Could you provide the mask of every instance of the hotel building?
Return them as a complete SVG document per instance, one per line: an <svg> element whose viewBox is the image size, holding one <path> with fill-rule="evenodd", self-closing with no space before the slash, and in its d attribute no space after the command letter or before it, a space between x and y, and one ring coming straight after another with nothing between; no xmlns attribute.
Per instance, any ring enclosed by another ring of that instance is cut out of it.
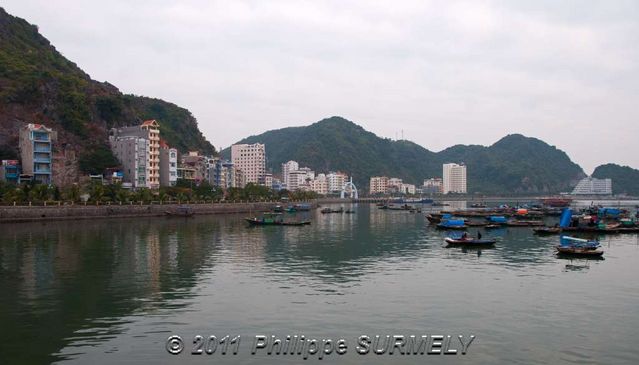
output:
<svg viewBox="0 0 639 365"><path fill-rule="evenodd" d="M449 163L447 164L443 164L443 187L442 191L444 194L453 193L467 193L467 170L464 164L459 165L454 163Z"/></svg>
<svg viewBox="0 0 639 365"><path fill-rule="evenodd" d="M237 144L231 146L231 159L236 169L241 171L245 182L250 183L258 184L260 179L266 173L266 165L265 144L256 143L254 144Z"/></svg>

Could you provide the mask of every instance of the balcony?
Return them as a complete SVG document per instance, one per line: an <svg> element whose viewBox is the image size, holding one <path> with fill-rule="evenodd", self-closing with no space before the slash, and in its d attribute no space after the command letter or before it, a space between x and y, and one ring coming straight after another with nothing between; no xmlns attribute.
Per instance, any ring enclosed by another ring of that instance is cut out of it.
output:
<svg viewBox="0 0 639 365"><path fill-rule="evenodd" d="M34 152L40 152L47 153L51 152L51 146L48 144L36 143L34 146Z"/></svg>

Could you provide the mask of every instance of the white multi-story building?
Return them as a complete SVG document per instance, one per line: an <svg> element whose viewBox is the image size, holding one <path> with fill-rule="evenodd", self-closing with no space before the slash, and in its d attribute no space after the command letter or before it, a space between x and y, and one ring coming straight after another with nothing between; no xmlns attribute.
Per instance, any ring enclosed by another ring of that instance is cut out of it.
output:
<svg viewBox="0 0 639 365"><path fill-rule="evenodd" d="M443 164L443 190L442 188L444 194L453 193L467 193L467 170L464 164L449 163L447 164Z"/></svg>
<svg viewBox="0 0 639 365"><path fill-rule="evenodd" d="M388 192L389 184L389 178L385 176L378 176L376 177L371 177L370 180L369 192L371 195L380 194L385 194Z"/></svg>
<svg viewBox="0 0 639 365"><path fill-rule="evenodd" d="M291 160L281 165L283 183L285 188L288 188L289 180L289 176L288 176L291 171L296 171L300 168L298 162Z"/></svg>
<svg viewBox="0 0 639 365"><path fill-rule="evenodd" d="M416 187L414 184L410 184L402 183L400 186L399 191L404 194L410 195L414 195L416 192Z"/></svg>
<svg viewBox="0 0 639 365"><path fill-rule="evenodd" d="M442 193L443 191L443 180L440 178L431 178L429 179L425 179L423 183L423 192L426 193Z"/></svg>
<svg viewBox="0 0 639 365"><path fill-rule="evenodd" d="M258 184L260 179L266 172L266 163L265 144L256 143L254 144L237 144L231 146L231 159L236 169L242 172L243 178L246 183L251 183Z"/></svg>
<svg viewBox="0 0 639 365"><path fill-rule="evenodd" d="M610 178L600 179L588 177L581 180L577 185L572 192L573 195L612 195L612 181Z"/></svg>
<svg viewBox="0 0 639 365"><path fill-rule="evenodd" d="M331 172L326 176L328 184L328 193L342 192L341 191L348 179L348 175L344 173L340 172Z"/></svg>

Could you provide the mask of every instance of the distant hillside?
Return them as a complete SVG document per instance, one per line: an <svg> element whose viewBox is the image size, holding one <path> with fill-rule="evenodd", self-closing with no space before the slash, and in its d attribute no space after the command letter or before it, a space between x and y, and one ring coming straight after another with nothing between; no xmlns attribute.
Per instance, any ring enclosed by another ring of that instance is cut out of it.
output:
<svg viewBox="0 0 639 365"><path fill-rule="evenodd" d="M305 127L293 127L270 131L243 139L237 143L266 143L268 167L279 173L281 163L292 159L317 171L339 170L352 174L357 185L367 188L369 176L382 175L400 177L407 182L420 185L425 177L441 177L443 162L465 162L468 166L469 188L471 192L492 193L553 193L570 190L584 174L582 169L570 160L564 152L537 139L516 135L508 135L490 147L457 145L436 154L408 140L395 141L379 137L354 123L340 117L332 117ZM228 156L228 149L222 152Z"/></svg>
<svg viewBox="0 0 639 365"><path fill-rule="evenodd" d="M107 130L114 126L135 124L147 119L157 119L161 125L161 134L172 145L183 151L194 149L213 154L214 148L203 136L199 130L195 119L189 111L162 100L123 94L113 85L92 80L90 76L64 57L38 32L38 28L24 20L10 15L0 7L0 158L16 157L17 151L17 133L22 124L31 122L42 123L57 130L59 138L56 147L57 153L65 153L64 164L54 166L54 171L70 176L71 180L78 176L80 166L92 166L112 163L113 157L107 147Z"/></svg>
<svg viewBox="0 0 639 365"><path fill-rule="evenodd" d="M613 163L599 166L594 170L592 177L599 178L612 178L612 188L614 194L626 194L634 196L639 196L639 170L626 166L621 166Z"/></svg>

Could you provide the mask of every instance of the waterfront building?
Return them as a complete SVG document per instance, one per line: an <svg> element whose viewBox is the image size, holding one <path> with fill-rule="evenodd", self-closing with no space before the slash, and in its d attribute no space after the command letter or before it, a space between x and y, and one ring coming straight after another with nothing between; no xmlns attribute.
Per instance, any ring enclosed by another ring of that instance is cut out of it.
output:
<svg viewBox="0 0 639 365"><path fill-rule="evenodd" d="M579 182L572 192L572 195L612 195L612 180L609 178L601 179L590 177L586 177Z"/></svg>
<svg viewBox="0 0 639 365"><path fill-rule="evenodd" d="M169 186L175 186L177 182L178 151L174 148L171 148L163 139L160 143L160 186L166 187Z"/></svg>
<svg viewBox="0 0 639 365"><path fill-rule="evenodd" d="M288 174L288 179L287 190L291 191L295 191L300 189L301 187L305 185L306 181L306 177L307 175L306 171L300 170L296 170L294 171L290 171Z"/></svg>
<svg viewBox="0 0 639 365"><path fill-rule="evenodd" d="M20 179L20 165L18 160L2 160L0 167L0 181L3 181L14 184L18 184Z"/></svg>
<svg viewBox="0 0 639 365"><path fill-rule="evenodd" d="M196 182L195 178L196 172L194 168L189 166L179 165L177 168L177 179L186 181L188 183L195 184Z"/></svg>
<svg viewBox="0 0 639 365"><path fill-rule="evenodd" d="M467 170L464 164L449 163L447 164L443 164L443 187L442 191L444 194L453 193L467 193Z"/></svg>
<svg viewBox="0 0 639 365"><path fill-rule="evenodd" d="M22 175L28 175L34 181L39 183L48 184L52 184L52 174L53 170L52 163L52 141L56 136L55 132L50 128L48 128L41 124L35 124L31 123L20 129L19 138L19 146L22 165Z"/></svg>
<svg viewBox="0 0 639 365"><path fill-rule="evenodd" d="M289 182L289 173L292 171L296 171L300 168L298 162L291 160L281 165L283 185L287 188L288 188Z"/></svg>
<svg viewBox="0 0 639 365"><path fill-rule="evenodd" d="M341 191L345 184L348 180L348 175L342 172L330 172L326 176L328 184L328 193L337 193Z"/></svg>
<svg viewBox="0 0 639 365"><path fill-rule="evenodd" d="M443 193L443 179L439 178L430 178L424 180L422 189L423 193L431 194L442 193Z"/></svg>
<svg viewBox="0 0 639 365"><path fill-rule="evenodd" d="M181 156L181 165L184 167L188 167L194 170L193 180L199 184L200 182L205 180L209 181L209 167L211 164L210 159L205 156L201 155L196 151L189 151L188 154Z"/></svg>
<svg viewBox="0 0 639 365"><path fill-rule="evenodd" d="M389 186L389 178L385 176L378 176L374 177L370 177L369 191L370 195L383 194L387 194Z"/></svg>
<svg viewBox="0 0 639 365"><path fill-rule="evenodd" d="M149 187L149 140L145 138L131 135L132 136L120 136L111 138L110 142L113 153L120 163L122 167L123 183L130 183L132 187L137 188Z"/></svg>
<svg viewBox="0 0 639 365"><path fill-rule="evenodd" d="M402 183L399 188L399 192L403 194L412 195L414 195L416 192L416 187L414 184L410 184Z"/></svg>
<svg viewBox="0 0 639 365"><path fill-rule="evenodd" d="M321 173L317 175L315 179L311 180L309 183L310 190L322 195L326 195L329 191L329 187L328 180L325 174Z"/></svg>
<svg viewBox="0 0 639 365"><path fill-rule="evenodd" d="M160 187L160 146L159 123L155 120L147 120L138 126L134 126L115 128L111 129L109 139L114 154L123 166L126 165L124 169L124 181L131 183L133 187L146 187L154 189ZM141 158L145 158L144 162Z"/></svg>
<svg viewBox="0 0 639 365"><path fill-rule="evenodd" d="M232 187L236 187L236 170L232 162L222 159L216 158L213 165L209 169L209 182L214 186L219 187L223 189L227 189Z"/></svg>
<svg viewBox="0 0 639 365"><path fill-rule="evenodd" d="M231 160L238 170L241 170L246 183L252 183L257 184L266 171L266 163L265 144L256 143L254 144L237 144L231 146Z"/></svg>
<svg viewBox="0 0 639 365"><path fill-rule="evenodd" d="M271 189L273 185L273 175L270 173L265 173L259 180L259 184L268 188Z"/></svg>
<svg viewBox="0 0 639 365"><path fill-rule="evenodd" d="M160 140L159 123L155 120L148 120L143 122L140 128L148 133L149 147L149 156L148 179L147 179L149 187L154 189L160 187Z"/></svg>

